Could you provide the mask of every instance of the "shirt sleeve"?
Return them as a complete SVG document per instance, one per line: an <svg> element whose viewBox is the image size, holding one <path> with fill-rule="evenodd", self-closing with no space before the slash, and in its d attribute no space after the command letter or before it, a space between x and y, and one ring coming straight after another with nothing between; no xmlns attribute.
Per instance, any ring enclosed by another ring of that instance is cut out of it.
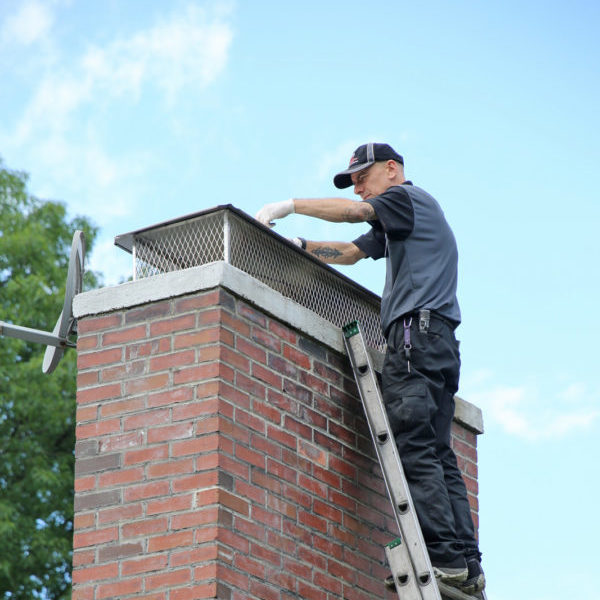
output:
<svg viewBox="0 0 600 600"><path fill-rule="evenodd" d="M380 225L376 222L371 222L372 227L370 231L362 235L352 242L368 256L375 260L382 258L385 254L385 250L386 244L385 235Z"/></svg>
<svg viewBox="0 0 600 600"><path fill-rule="evenodd" d="M413 230L414 226L414 211L412 202L408 193L402 186L394 186L382 194L376 197L365 200L372 205L383 230L387 234L390 239L402 241L409 237Z"/></svg>

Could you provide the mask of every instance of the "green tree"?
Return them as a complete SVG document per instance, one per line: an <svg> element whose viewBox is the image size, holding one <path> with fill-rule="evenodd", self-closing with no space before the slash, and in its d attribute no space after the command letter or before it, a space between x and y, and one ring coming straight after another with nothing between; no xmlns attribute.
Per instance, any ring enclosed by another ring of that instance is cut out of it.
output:
<svg viewBox="0 0 600 600"><path fill-rule="evenodd" d="M0 336L0 599L70 599L73 517L76 369L76 352L69 349L52 375L43 375L41 369L45 346ZM97 230L85 217L67 218L65 206L60 203L36 199L27 192L27 174L8 170L0 159L0 320L51 332L62 308L73 231L80 229L85 232L87 249L91 249ZM94 273L86 273L85 288L94 287L97 283Z"/></svg>

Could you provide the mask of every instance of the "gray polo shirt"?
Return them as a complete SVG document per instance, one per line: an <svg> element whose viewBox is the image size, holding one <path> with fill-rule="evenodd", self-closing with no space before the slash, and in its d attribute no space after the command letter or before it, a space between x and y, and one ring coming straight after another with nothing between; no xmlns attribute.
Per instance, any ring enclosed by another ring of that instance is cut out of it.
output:
<svg viewBox="0 0 600 600"><path fill-rule="evenodd" d="M393 186L379 196L366 200L375 210L378 220L369 222L372 229L352 242L373 259L386 258L386 281L382 296L381 319L383 332L387 334L389 327L396 319L422 309L429 309L458 324L461 319L460 308L456 297L458 252L455 238L437 201L428 193L408 181L399 186Z"/></svg>

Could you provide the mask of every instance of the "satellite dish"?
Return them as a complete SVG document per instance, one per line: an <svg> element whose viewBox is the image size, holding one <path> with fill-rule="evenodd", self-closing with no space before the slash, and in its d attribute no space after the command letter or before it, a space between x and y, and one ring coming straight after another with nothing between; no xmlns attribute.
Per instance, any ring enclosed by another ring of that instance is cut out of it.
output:
<svg viewBox="0 0 600 600"><path fill-rule="evenodd" d="M74 233L70 255L63 308L52 333L40 330L8 324L0 320L0 334L36 343L42 343L47 345L42 367L43 373L48 374L53 372L63 355L66 348L77 346L69 338L76 330L76 321L73 315L72 308L73 298L82 291L85 251L85 239L82 231L78 230Z"/></svg>

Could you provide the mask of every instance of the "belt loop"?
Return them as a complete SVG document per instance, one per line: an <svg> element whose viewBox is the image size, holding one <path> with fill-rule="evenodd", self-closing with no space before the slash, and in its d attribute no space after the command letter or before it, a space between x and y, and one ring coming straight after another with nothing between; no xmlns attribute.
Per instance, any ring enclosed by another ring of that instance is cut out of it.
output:
<svg viewBox="0 0 600 600"><path fill-rule="evenodd" d="M430 325L430 321L431 311L428 309L420 309L419 312L419 331L422 333L427 333Z"/></svg>

